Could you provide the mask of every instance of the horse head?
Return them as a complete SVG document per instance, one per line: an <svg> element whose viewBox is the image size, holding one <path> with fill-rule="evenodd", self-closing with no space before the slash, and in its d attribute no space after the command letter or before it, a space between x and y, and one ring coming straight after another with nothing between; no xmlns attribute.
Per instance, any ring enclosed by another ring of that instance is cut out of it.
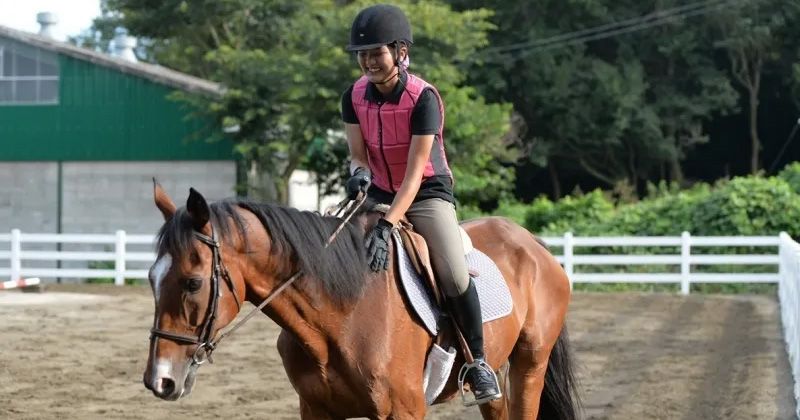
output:
<svg viewBox="0 0 800 420"><path fill-rule="evenodd" d="M154 201L166 221L159 232L157 259L149 271L149 279L155 302L153 327L151 331L149 355L143 378L145 386L158 397L167 400L176 400L190 393L194 384L197 368L209 359L214 346L213 340L219 330L231 322L238 313L241 302L244 298L243 283L236 284L234 279L242 279L236 265L226 266L223 261L233 259L223 254L235 252L233 245L220 248L220 231L227 231L222 224L228 222L214 217L208 203L200 193L191 188L185 207L179 209L158 183L154 183Z"/></svg>

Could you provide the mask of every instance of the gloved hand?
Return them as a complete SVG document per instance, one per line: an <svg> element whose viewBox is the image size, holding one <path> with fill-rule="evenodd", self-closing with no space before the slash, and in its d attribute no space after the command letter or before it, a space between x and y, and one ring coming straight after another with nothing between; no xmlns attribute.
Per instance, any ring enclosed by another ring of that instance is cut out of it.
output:
<svg viewBox="0 0 800 420"><path fill-rule="evenodd" d="M371 176L369 172L366 168L360 167L355 170L354 174L350 177L346 183L345 188L348 199L353 200L357 197L359 192L366 193L371 183Z"/></svg>
<svg viewBox="0 0 800 420"><path fill-rule="evenodd" d="M373 272L377 272L388 269L389 255L389 242L392 231L394 227L391 223L381 217L377 223L369 234L366 241L367 255L367 259L370 268Z"/></svg>

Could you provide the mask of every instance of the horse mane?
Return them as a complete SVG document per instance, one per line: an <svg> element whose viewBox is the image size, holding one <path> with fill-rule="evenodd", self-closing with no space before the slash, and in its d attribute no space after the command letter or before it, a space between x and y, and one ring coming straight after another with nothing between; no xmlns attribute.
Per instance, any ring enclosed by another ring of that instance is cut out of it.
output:
<svg viewBox="0 0 800 420"><path fill-rule="evenodd" d="M254 214L268 232L275 253L279 252L289 261L295 261L305 277L317 280L304 286L313 287L318 284L335 303L342 304L349 303L360 297L366 282L367 267L364 244L364 231L357 222L349 221L326 249L325 244L330 236L341 223L342 219L273 204L258 203L245 200L227 200L209 204L211 222L218 240L228 244L234 227L247 243L247 223L237 209L244 209ZM181 208L160 229L157 239L158 253L168 252L172 255L179 255L189 249L193 250L193 229L191 219L185 209Z"/></svg>

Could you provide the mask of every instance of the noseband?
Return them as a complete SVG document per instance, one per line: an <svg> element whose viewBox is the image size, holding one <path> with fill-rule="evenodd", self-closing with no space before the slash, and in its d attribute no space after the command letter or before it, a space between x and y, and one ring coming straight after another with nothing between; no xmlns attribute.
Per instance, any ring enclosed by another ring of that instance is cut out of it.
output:
<svg viewBox="0 0 800 420"><path fill-rule="evenodd" d="M203 323L197 336L183 334L162 330L155 327L151 329L151 340L158 338L164 338L179 343L199 345L192 356L192 363L199 366L207 361L213 362L211 355L216 346L212 336L218 312L219 297L221 297L220 278L224 279L230 290L237 305L237 313L241 306L236 294L236 288L221 258L220 251L220 246L212 226L212 233L211 237L195 231L194 236L202 242L208 245L212 252L211 285L210 303Z"/></svg>

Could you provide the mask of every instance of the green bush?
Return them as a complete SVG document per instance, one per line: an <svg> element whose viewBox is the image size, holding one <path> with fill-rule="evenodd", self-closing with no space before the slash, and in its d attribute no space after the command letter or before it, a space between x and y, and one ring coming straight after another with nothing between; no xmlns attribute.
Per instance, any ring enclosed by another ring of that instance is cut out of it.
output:
<svg viewBox="0 0 800 420"><path fill-rule="evenodd" d="M689 190L672 192L661 191L637 203L620 206L612 217L603 225L596 228L604 234L619 234L641 236L659 236L680 235L683 231L696 232L693 222L693 214L698 203L709 194L709 186L705 184L699 184Z"/></svg>
<svg viewBox="0 0 800 420"><path fill-rule="evenodd" d="M524 226L539 236L560 236L569 231L579 236L633 235L638 236L678 236L685 230L696 236L774 235L783 230L795 236L800 233L800 163L786 168L776 177L749 176L718 182L713 187L703 182L683 191L674 185L661 184L650 186L648 196L637 202L614 205L601 191L597 190L585 195L571 196L554 202L542 196L529 204L505 200L492 214L505 216L517 221L524 220ZM694 284L691 290L703 293L774 293L775 285L727 284ZM578 266L577 270L582 273L651 272L679 272L679 265ZM593 247L580 253L603 254L679 254L680 247ZM628 290L653 291L678 291L679 285L624 284L576 285L576 290L595 291ZM694 265L692 271L714 273L739 272L765 273L775 271L774 265ZM775 253L775 247L696 247L692 253L709 254L731 253L746 254Z"/></svg>
<svg viewBox="0 0 800 420"><path fill-rule="evenodd" d="M694 208L692 220L693 235L777 235L781 230L793 234L800 233L800 198L783 178L775 177L766 178L754 176L734 178L730 181L721 182L705 197L701 198Z"/></svg>
<svg viewBox="0 0 800 420"><path fill-rule="evenodd" d="M476 206L468 205L459 205L457 208L457 216L459 221L464 221L484 216L480 209Z"/></svg>
<svg viewBox="0 0 800 420"><path fill-rule="evenodd" d="M800 194L800 162L795 162L786 166L777 176L787 182L794 192Z"/></svg>
<svg viewBox="0 0 800 420"><path fill-rule="evenodd" d="M534 201L526 216L524 227L533 232L558 235L568 231L581 235L590 235L597 234L597 226L605 224L614 214L614 205L599 189L586 194L578 196L568 196L556 202L552 202L545 198L540 198Z"/></svg>
<svg viewBox="0 0 800 420"><path fill-rule="evenodd" d="M469 205L459 206L457 212L459 220L467 220L485 216L499 216L508 218L521 225L524 225L526 217L530 209L530 205L518 201L505 199L500 201L498 207L492 212L487 214L481 211L478 207Z"/></svg>
<svg viewBox="0 0 800 420"><path fill-rule="evenodd" d="M115 267L115 261L89 261L86 268L92 269L96 269L113 270ZM88 278L84 279L85 283L90 284L114 284L116 280L112 277L102 277L98 278ZM125 285L135 285L140 284L144 281L138 279L126 278L125 277L124 282Z"/></svg>
<svg viewBox="0 0 800 420"><path fill-rule="evenodd" d="M506 217L523 226L525 225L527 216L530 210L530 205L518 201L510 200L501 200L497 209L492 212L492 215Z"/></svg>

